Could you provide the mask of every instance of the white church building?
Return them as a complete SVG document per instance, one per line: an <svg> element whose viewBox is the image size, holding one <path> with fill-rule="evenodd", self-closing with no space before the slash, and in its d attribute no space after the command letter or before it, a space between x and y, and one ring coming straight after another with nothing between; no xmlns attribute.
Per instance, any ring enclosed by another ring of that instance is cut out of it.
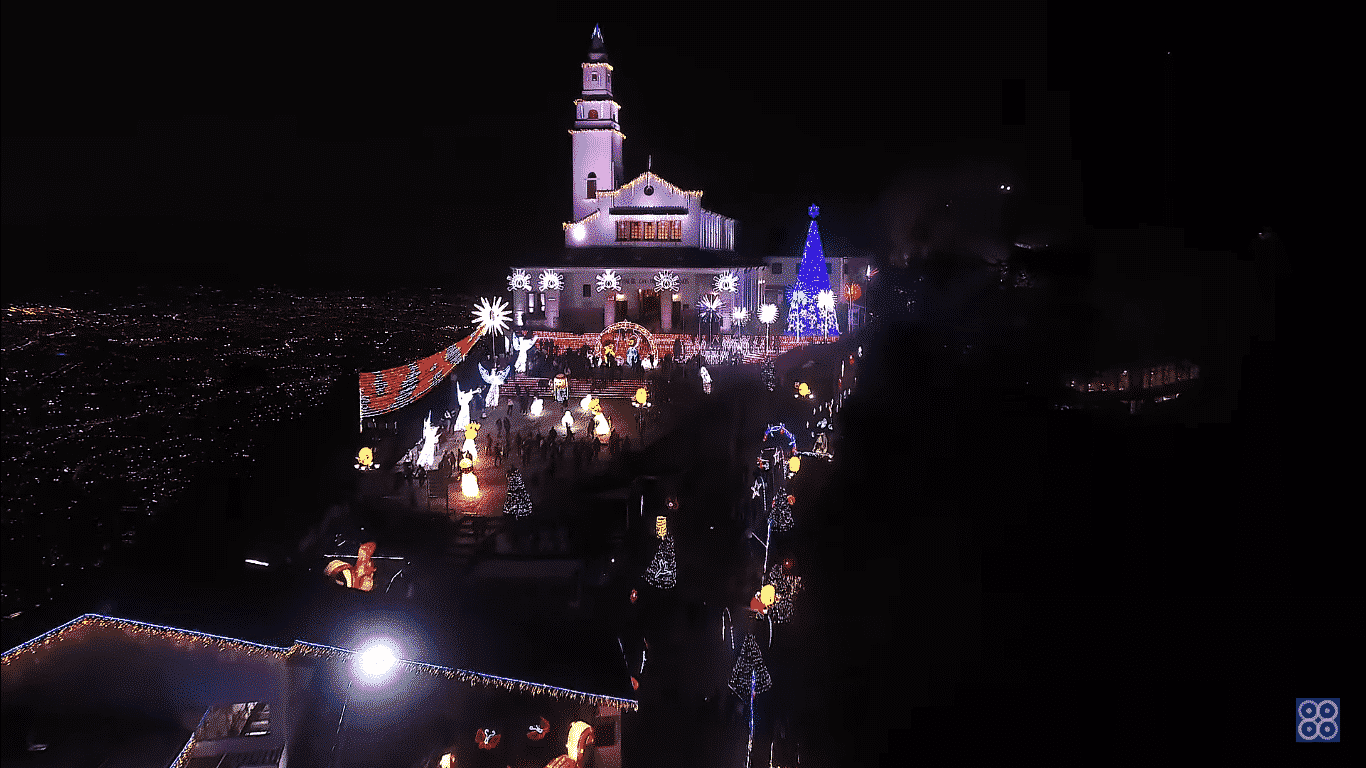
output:
<svg viewBox="0 0 1366 768"><path fill-rule="evenodd" d="M683 189L649 169L629 180L625 177L620 109L612 93L613 67L609 62L600 28L594 28L587 60L582 63L580 95L574 101L574 124L570 132L572 153L571 218L563 224L565 252L551 263L514 268L508 279L513 298L514 321L518 328L593 333L625 320L662 334L696 334L700 325L720 333L733 332L733 310L741 307L748 313L748 329L762 331L756 320L761 303L774 303L785 313L784 290L795 282L801 253L786 257L748 257L736 251L738 221L702 207L703 191ZM832 290L842 298L847 277L862 277L865 259L827 258ZM718 308L713 316L698 307L705 299ZM785 325L781 316L772 329L778 334Z"/></svg>

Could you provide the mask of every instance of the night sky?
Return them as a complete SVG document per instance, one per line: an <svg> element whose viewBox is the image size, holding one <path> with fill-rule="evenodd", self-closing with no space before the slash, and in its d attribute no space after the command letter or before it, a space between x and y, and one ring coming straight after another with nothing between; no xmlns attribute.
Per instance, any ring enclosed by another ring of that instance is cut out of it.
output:
<svg viewBox="0 0 1366 768"><path fill-rule="evenodd" d="M103 17L5 12L3 228L5 293L20 298L46 285L205 281L296 285L467 284L498 280L508 263L558 251L567 207L571 107L594 21L528 24L525 18L313 15L202 11L172 18L120 8ZM1161 18L1020 4L955 3L947 10L913 5L887 17L794 14L734 21L690 15L648 23L602 23L624 125L627 178L644 171L648 155L656 172L686 188L705 190L704 206L741 220L741 250L751 254L796 253L809 203L820 202L826 243L845 243L883 258L906 245L916 212L946 196L963 212L950 248L988 250L1017 239L1068 241L1083 228L1183 224L1200 247L1237 250L1265 227L1280 228L1286 166L1271 148L1288 120L1279 104L1288 86L1275 47L1259 45L1252 29L1208 35ZM1010 199L991 196L1000 182L1013 185Z"/></svg>

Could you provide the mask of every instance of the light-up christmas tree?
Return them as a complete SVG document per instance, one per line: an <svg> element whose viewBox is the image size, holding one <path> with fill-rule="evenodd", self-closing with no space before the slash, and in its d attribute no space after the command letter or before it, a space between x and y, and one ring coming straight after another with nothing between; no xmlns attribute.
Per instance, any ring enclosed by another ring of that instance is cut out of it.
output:
<svg viewBox="0 0 1366 768"><path fill-rule="evenodd" d="M645 580L659 589L670 589L676 586L676 575L677 567L674 549L674 545L671 533L666 533L660 543L656 553L644 575Z"/></svg>
<svg viewBox="0 0 1366 768"><path fill-rule="evenodd" d="M779 492L774 500L770 513L771 531L786 531L791 529L795 524L787 494Z"/></svg>
<svg viewBox="0 0 1366 768"><path fill-rule="evenodd" d="M530 516L532 512L532 502L521 473L514 467L508 473L507 491L503 511L505 515L520 518Z"/></svg>
<svg viewBox="0 0 1366 768"><path fill-rule="evenodd" d="M817 336L838 336L839 332L831 294L830 283L816 219L820 210L813 204L808 211L811 219L796 282L789 297L788 334L800 337Z"/></svg>

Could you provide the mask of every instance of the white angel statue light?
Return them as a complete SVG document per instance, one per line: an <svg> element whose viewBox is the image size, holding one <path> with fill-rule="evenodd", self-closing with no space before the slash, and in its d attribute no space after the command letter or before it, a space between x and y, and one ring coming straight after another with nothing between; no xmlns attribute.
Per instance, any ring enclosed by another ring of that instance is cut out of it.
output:
<svg viewBox="0 0 1366 768"><path fill-rule="evenodd" d="M457 399L460 406L458 414L453 426L454 430L459 431L463 430L470 422L470 405L474 396L478 390L474 389L466 391L460 389L458 381L455 382Z"/></svg>
<svg viewBox="0 0 1366 768"><path fill-rule="evenodd" d="M481 362L478 367L481 377L489 386L488 393L485 398L487 408L496 408L499 402L500 386L505 383L511 375L512 371L511 365L501 371L497 369L491 372L485 369Z"/></svg>
<svg viewBox="0 0 1366 768"><path fill-rule="evenodd" d="M511 339L511 344L512 348L517 354L514 364L514 370L518 373L525 373L527 364L527 353L534 346L539 337L533 333L529 338L514 335Z"/></svg>
<svg viewBox="0 0 1366 768"><path fill-rule="evenodd" d="M436 467L435 453L437 445L437 435L440 427L431 423L431 416L430 411L424 422L423 434L424 442L418 460L420 466L427 469L432 469Z"/></svg>

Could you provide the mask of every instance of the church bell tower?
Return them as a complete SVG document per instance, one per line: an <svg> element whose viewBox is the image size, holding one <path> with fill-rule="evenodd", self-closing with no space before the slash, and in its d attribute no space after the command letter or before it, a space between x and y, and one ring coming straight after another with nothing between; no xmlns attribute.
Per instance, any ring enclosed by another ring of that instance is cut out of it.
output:
<svg viewBox="0 0 1366 768"><path fill-rule="evenodd" d="M622 149L624 137L619 126L619 105L613 100L611 87L612 67L608 61L600 28L595 25L587 59L582 65L582 85L580 97L575 100L575 123L571 133L573 160L573 220L578 221L598 209L595 192L615 190L623 180Z"/></svg>

